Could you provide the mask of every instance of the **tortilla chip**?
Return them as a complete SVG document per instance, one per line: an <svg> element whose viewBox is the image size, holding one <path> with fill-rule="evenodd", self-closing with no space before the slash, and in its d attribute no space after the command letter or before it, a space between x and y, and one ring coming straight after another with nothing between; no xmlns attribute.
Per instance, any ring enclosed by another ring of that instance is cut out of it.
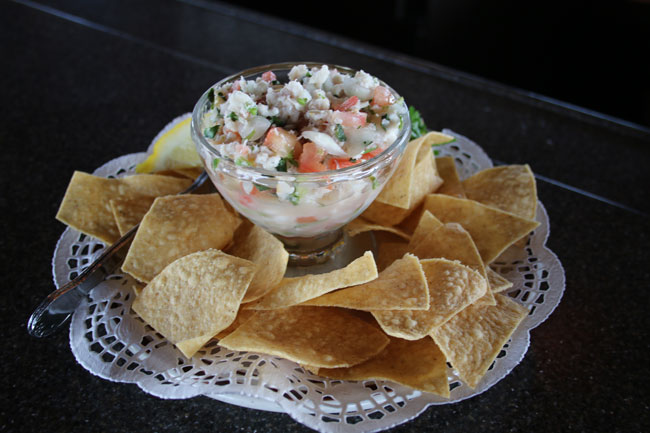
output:
<svg viewBox="0 0 650 433"><path fill-rule="evenodd" d="M417 226L421 218L424 211L422 204L421 204L405 218L396 226L403 231L408 234L412 234Z"/></svg>
<svg viewBox="0 0 650 433"><path fill-rule="evenodd" d="M411 212L411 210L397 207L382 203L375 200L371 204L362 214L363 218L381 225L389 226L393 226L398 224L406 218Z"/></svg>
<svg viewBox="0 0 650 433"><path fill-rule="evenodd" d="M376 355L385 348L389 340L375 325L369 324L343 309L324 307L295 306L289 308L267 311L259 311L235 331L220 341L220 345L231 350L259 352L282 357L299 363L317 367L348 367L362 362Z"/></svg>
<svg viewBox="0 0 650 433"><path fill-rule="evenodd" d="M179 174L180 176L185 177L192 180L195 180L204 170L202 166L199 166L195 167L179 168L171 170Z"/></svg>
<svg viewBox="0 0 650 433"><path fill-rule="evenodd" d="M240 220L227 210L218 194L206 195L182 195L157 198L151 208L142 221L125 259L122 269L137 279L146 282L150 281L168 265L177 259L194 252L210 249L223 249L232 239Z"/></svg>
<svg viewBox="0 0 650 433"><path fill-rule="evenodd" d="M504 211L529 220L535 219L537 202L536 182L530 167L526 165L517 165L501 166L483 170L464 180L462 184L468 199L477 201L488 206L492 206Z"/></svg>
<svg viewBox="0 0 650 433"><path fill-rule="evenodd" d="M327 368L318 368L316 374L333 379L348 380L382 379L398 383L419 390L436 394L448 398L450 394L448 381L446 360L443 354L433 340L429 338L425 338L415 341L409 341L402 339L390 337L390 342L383 351L376 356L360 364L351 367L331 369ZM314 368L308 365L307 369Z"/></svg>
<svg viewBox="0 0 650 433"><path fill-rule="evenodd" d="M422 241L425 236L430 233L444 226L442 222L436 218L428 211L424 211L421 216L419 221L413 232L409 245L416 244ZM429 257L420 257L423 258L431 258Z"/></svg>
<svg viewBox="0 0 650 433"><path fill-rule="evenodd" d="M408 247L408 243L402 242L384 242L379 244L378 249L377 260L376 262L378 270L382 271L395 261L404 256L407 252Z"/></svg>
<svg viewBox="0 0 650 433"><path fill-rule="evenodd" d="M410 235L397 228L383 225L375 224L364 219L359 217L352 221L347 224L344 229L348 236L353 237L361 233L369 231L383 231L391 233L396 235L406 240L406 241L410 240Z"/></svg>
<svg viewBox="0 0 650 433"><path fill-rule="evenodd" d="M439 175L443 179L443 183L436 191L436 193L454 196L460 198L466 198L466 196L458 174L454 160L454 158L450 156L444 157L436 157L436 163Z"/></svg>
<svg viewBox="0 0 650 433"><path fill-rule="evenodd" d="M463 381L472 388L476 387L490 366L521 321L528 315L528 310L506 296L496 294L496 306L470 306L442 326L434 330L431 335Z"/></svg>
<svg viewBox="0 0 650 433"><path fill-rule="evenodd" d="M392 226L399 223L418 207L426 195L436 190L441 185L442 180L438 175L431 146L453 140L450 136L435 132L431 132L424 136L410 142L405 150L401 161L395 172L377 198L362 215L364 218L382 225Z"/></svg>
<svg viewBox="0 0 650 433"><path fill-rule="evenodd" d="M69 184L56 216L58 220L85 234L99 239L108 244L112 244L120 238L119 230L114 220L110 204L110 199L120 199L127 200L139 198L145 196L153 197L171 194L175 194L184 190L192 183L188 180L156 175L139 175L120 178L104 178L77 171L75 171Z"/></svg>
<svg viewBox="0 0 650 433"><path fill-rule="evenodd" d="M406 254L403 258L397 260L379 274L378 278L367 283L343 289L306 301L300 305L340 307L366 311L381 310L425 310L429 308L429 298L427 282L418 258L410 254Z"/></svg>
<svg viewBox="0 0 650 433"><path fill-rule="evenodd" d="M416 177L416 165L423 162L422 167L428 170L425 174L429 174L428 168L433 166L434 170L433 172L436 176L435 163L431 146L451 141L454 138L438 132L431 132L408 143L401 160L394 174L377 197L376 201L393 206L405 209L409 209L413 207L412 203L418 200L413 197L414 178ZM417 189L422 188L418 184ZM433 163L429 162L433 159Z"/></svg>
<svg viewBox="0 0 650 433"><path fill-rule="evenodd" d="M232 255L246 259L254 263L258 270L246 293L242 302L250 302L262 297L280 283L286 271L289 255L285 249L283 243L260 227L247 221L235 232L233 245L228 252Z"/></svg>
<svg viewBox="0 0 650 433"><path fill-rule="evenodd" d="M488 267L487 268L487 274L489 286L492 293L496 293L501 292L507 290L513 286L513 283L502 276L495 271Z"/></svg>
<svg viewBox="0 0 650 433"><path fill-rule="evenodd" d="M364 283L376 279L378 275L373 256L370 251L366 251L363 256L358 258L343 268L323 274L314 275L310 274L298 277L284 278L278 286L261 298L256 301L246 304L243 308L258 310L270 310L292 306L341 288Z"/></svg>
<svg viewBox="0 0 650 433"><path fill-rule="evenodd" d="M187 255L173 262L148 284L132 304L133 310L157 331L173 343L189 358L216 334L225 329L234 321L242 298L255 272L255 265L245 260L231 256L216 250L207 250Z"/></svg>
<svg viewBox="0 0 650 433"><path fill-rule="evenodd" d="M469 232L485 264L489 264L495 259L509 246L527 234L540 224L536 221L524 219L520 217L474 201L438 194L431 194L426 197L424 204L424 209L428 210L442 222L455 222L461 224L463 228Z"/></svg>
<svg viewBox="0 0 650 433"><path fill-rule="evenodd" d="M384 331L389 335L409 340L415 340L426 337L435 327L439 326L484 295L487 289L487 281L477 272L457 262L444 259L428 259L420 261L426 277L429 289L429 298L430 306L428 310L412 310L372 311L373 315Z"/></svg>
<svg viewBox="0 0 650 433"><path fill-rule="evenodd" d="M428 211L425 211L409 245L409 251L421 259L436 258L442 258L450 260L456 260L480 273L483 278L487 279L486 269L476 246L469 233L460 225L456 223L443 224ZM492 292L488 289L480 301L491 305L495 305Z"/></svg>
<svg viewBox="0 0 650 433"><path fill-rule="evenodd" d="M225 329L219 332L215 337L218 339L223 339L228 335L233 332L253 316L256 312L253 310L245 310L240 308L233 322Z"/></svg>
<svg viewBox="0 0 650 433"><path fill-rule="evenodd" d="M133 227L140 223L145 214L147 213L156 198L144 196L137 199L126 200L116 199L110 200L110 205L116 225L117 226L121 237Z"/></svg>

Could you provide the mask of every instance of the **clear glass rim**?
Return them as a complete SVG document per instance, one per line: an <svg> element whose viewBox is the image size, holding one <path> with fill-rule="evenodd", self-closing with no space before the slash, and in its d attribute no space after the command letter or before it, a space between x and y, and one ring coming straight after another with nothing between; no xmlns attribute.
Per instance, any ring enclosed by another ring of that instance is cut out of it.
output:
<svg viewBox="0 0 650 433"><path fill-rule="evenodd" d="M236 79L262 73L271 70L288 70L297 65L305 65L310 68L325 65L329 68L335 68L346 73L353 74L359 71L343 66L326 63L304 61L306 62L287 62L262 65L240 71L220 80L208 88L201 96L193 109L191 125L192 135L200 144L203 148L216 158L220 158L219 165L223 163L231 166L239 171L266 177L290 177L300 181L318 181L324 178L331 182L342 176L347 179L356 173L363 173L392 158L399 149L401 145L407 142L411 132L411 125L409 111L405 101L401 101L405 109L405 119L397 137L383 152L373 158L353 166L313 173L293 173L279 172L258 167L244 167L235 165L234 161L218 152L206 139L202 134L200 114L208 99L208 93L211 88L217 87ZM396 99L402 98L393 88L378 77L379 83L389 89Z"/></svg>

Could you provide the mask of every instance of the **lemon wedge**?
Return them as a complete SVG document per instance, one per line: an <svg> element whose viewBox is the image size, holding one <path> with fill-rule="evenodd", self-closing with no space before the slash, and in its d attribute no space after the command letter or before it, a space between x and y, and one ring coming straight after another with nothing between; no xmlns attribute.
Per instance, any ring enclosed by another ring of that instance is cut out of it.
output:
<svg viewBox="0 0 650 433"><path fill-rule="evenodd" d="M163 129L154 140L151 147L152 151L146 160L136 166L136 173L148 173L157 172L163 170L187 168L201 166L202 163L191 137L190 129L191 121L191 116L189 113L174 120Z"/></svg>

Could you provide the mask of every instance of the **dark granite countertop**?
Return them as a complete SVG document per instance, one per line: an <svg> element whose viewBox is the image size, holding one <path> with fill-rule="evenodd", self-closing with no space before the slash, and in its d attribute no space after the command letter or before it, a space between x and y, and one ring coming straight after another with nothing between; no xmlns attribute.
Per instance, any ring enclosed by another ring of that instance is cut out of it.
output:
<svg viewBox="0 0 650 433"><path fill-rule="evenodd" d="M135 385L114 383L98 378L77 364L71 352L66 331L42 340L29 337L24 326L31 311L52 288L51 255L64 226L53 219L73 170L91 171L101 164L120 155L144 150L159 129L178 114L190 111L200 92L227 74L253 65L303 59L342 64L364 69L392 83L409 102L419 108L431 129L450 128L479 142L494 160L504 163L529 163L538 176L538 191L551 220L550 248L560 257L566 272L566 293L553 315L531 333L531 345L522 362L505 378L482 395L456 404L431 407L414 420L396 427L392 431L502 432L519 431L649 432L649 342L650 214L650 131L411 58L224 5L199 1L13 1L0 3L0 19L3 99L0 134L2 168L2 235L0 239L4 302L0 304L3 373L0 382L0 431L94 432L131 431L180 432L202 431L285 432L310 431L286 415L240 408L203 397L180 400L163 400L146 394Z"/></svg>

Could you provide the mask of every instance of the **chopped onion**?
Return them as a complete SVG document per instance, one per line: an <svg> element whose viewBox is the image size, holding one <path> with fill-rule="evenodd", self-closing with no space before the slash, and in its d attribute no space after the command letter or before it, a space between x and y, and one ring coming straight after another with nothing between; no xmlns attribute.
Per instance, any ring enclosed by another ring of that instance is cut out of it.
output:
<svg viewBox="0 0 650 433"><path fill-rule="evenodd" d="M341 147L335 142L333 138L328 135L327 134L315 131L304 131L301 136L311 141L318 146L326 151L327 153L338 156L347 156L347 153L341 149Z"/></svg>

